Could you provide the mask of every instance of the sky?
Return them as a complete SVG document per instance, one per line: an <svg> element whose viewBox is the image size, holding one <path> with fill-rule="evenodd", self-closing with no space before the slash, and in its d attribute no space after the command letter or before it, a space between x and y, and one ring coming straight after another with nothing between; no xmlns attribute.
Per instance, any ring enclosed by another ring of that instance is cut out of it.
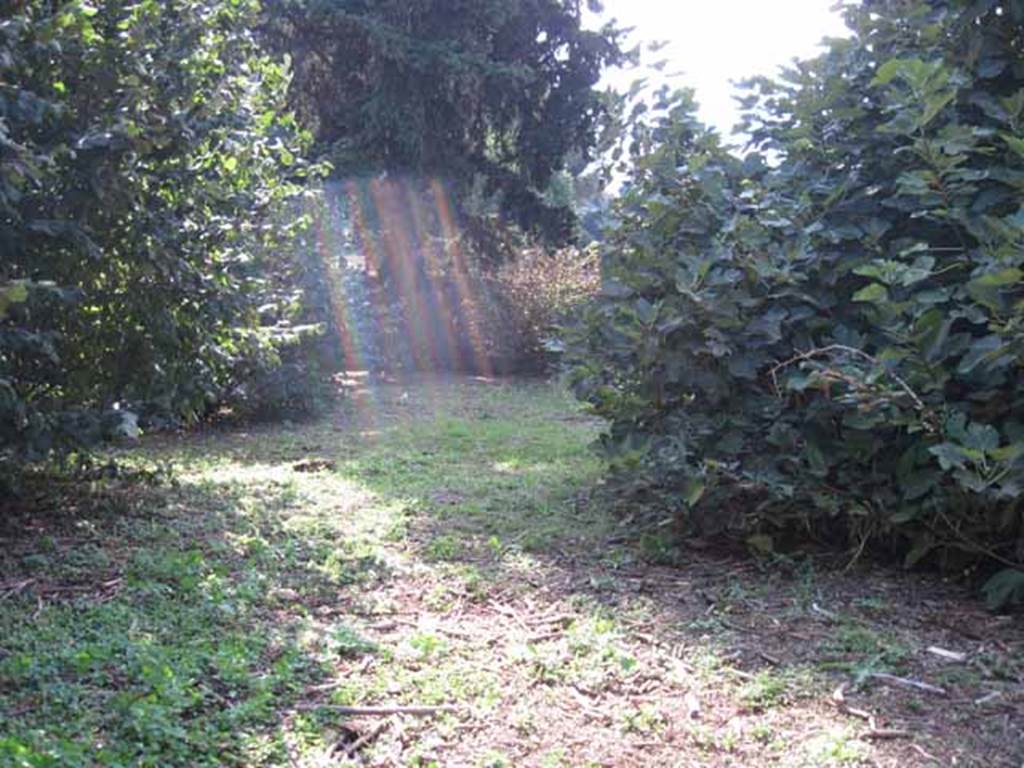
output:
<svg viewBox="0 0 1024 768"><path fill-rule="evenodd" d="M846 36L846 29L838 13L830 10L835 0L603 0L605 11L599 19L590 17L589 26L598 27L601 20L615 18L621 27L636 28L628 43L663 41L669 44L655 54L644 54L651 61L669 59L665 72L683 72L675 82L695 89L702 119L728 137L739 117L730 82L758 74L771 75L795 57L806 58L820 52L819 43L826 36ZM636 72L612 72L605 80L625 89L638 76Z"/></svg>

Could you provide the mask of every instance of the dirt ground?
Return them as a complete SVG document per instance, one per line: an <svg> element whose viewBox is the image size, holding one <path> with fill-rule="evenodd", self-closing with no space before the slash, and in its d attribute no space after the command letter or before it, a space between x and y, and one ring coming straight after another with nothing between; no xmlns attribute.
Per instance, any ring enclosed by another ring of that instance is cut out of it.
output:
<svg viewBox="0 0 1024 768"><path fill-rule="evenodd" d="M15 659L23 646L45 655L48 642L74 646L81 638L76 622L38 637L62 608L79 618L94 610L136 612L136 626L159 620L145 612L136 548L198 552L226 584L260 583L245 603L245 617L203 622L213 648L225 631L267 638L245 668L255 680L286 654L302 652L310 667L283 680L246 732L209 743L210 765L519 767L594 766L1024 766L1024 621L988 612L967 588L937 579L813 554L767 561L673 540L670 528L639 528L610 513L601 491L601 468L588 446L599 430L557 386L537 382L423 379L413 382L362 382L349 407L311 424L213 430L201 435L147 440L147 458L176 465L176 488L157 488L167 528L123 531L106 539L103 578L71 596L60 591L72 575L54 562L25 566L29 545L14 536L0 565L1 646ZM51 681L15 676L0 654L0 713L6 713L8 737L41 752L60 709L47 705ZM210 685L193 682L204 705L170 717L188 731L220 709ZM110 718L80 723L78 738L117 740L121 722ZM71 677L81 706L97 705L106 682ZM15 624L33 617L38 634L23 637ZM170 751L162 764L180 764Z"/></svg>

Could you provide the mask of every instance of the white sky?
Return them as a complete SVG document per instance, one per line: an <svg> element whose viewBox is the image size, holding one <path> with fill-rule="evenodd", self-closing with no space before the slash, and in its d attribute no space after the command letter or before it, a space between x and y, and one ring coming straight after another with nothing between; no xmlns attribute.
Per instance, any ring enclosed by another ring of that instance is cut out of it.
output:
<svg viewBox="0 0 1024 768"><path fill-rule="evenodd" d="M738 119L738 111L732 97L735 92L730 82L758 74L771 75L794 58L806 58L820 52L819 43L826 36L847 36L846 29L838 13L829 10L836 0L603 0L605 11L599 20L591 20L591 26L598 26L601 20L616 18L620 27L635 27L627 48L638 42L664 41L669 44L656 53L643 54L649 63L662 59L669 59L664 73L683 71L673 82L695 89L702 120L715 127L727 138ZM609 73L605 80L625 89L640 73L634 72Z"/></svg>

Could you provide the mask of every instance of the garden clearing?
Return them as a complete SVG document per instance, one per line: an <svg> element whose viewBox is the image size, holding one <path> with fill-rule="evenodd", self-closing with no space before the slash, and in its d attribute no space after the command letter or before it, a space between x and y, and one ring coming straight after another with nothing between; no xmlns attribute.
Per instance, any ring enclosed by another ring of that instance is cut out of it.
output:
<svg viewBox="0 0 1024 768"><path fill-rule="evenodd" d="M91 488L49 486L32 505L5 510L0 569L0 766L134 765L429 766L1015 766L1024 763L1024 628L1020 619L990 614L967 591L932 578L857 565L845 571L817 555L763 562L705 546L674 547L669 528L640 529L612 514L600 491L601 465L589 448L599 429L560 388L546 383L422 377L400 383L361 384L345 407L317 422L279 426L220 428L178 437L154 436L122 459L140 472L100 471ZM142 466L173 465L146 484Z"/></svg>

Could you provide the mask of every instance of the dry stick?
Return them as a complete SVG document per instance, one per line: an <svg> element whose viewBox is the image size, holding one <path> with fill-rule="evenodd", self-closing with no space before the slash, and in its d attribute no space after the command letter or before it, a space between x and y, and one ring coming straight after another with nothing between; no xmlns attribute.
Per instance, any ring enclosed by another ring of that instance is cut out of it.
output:
<svg viewBox="0 0 1024 768"><path fill-rule="evenodd" d="M944 511L940 510L939 514L945 521L947 525L962 542L974 548L975 552L982 554L1010 568L1017 569L1024 568L1024 563L1014 561L1006 558L976 542L961 532L959 528L950 520ZM935 531L934 525L929 525L930 529Z"/></svg>
<svg viewBox="0 0 1024 768"><path fill-rule="evenodd" d="M534 645L551 640L560 638L564 636L564 631L560 630L557 630L552 632L542 633L530 636L524 639L527 644Z"/></svg>
<svg viewBox="0 0 1024 768"><path fill-rule="evenodd" d="M759 630L755 628L745 626L730 620L724 617L718 616L717 618L720 624L730 629L741 632L759 634Z"/></svg>
<svg viewBox="0 0 1024 768"><path fill-rule="evenodd" d="M29 578L19 581L8 582L0 584L0 591L4 594L0 594L0 599L4 599L22 591L36 582L36 578Z"/></svg>
<svg viewBox="0 0 1024 768"><path fill-rule="evenodd" d="M774 366L769 372L776 392L780 392L777 376L778 371L796 363L839 352L858 357L875 365L880 365L879 361L873 356L856 348L839 344L832 344L824 347L810 350L796 355L789 359ZM928 410L923 401L902 377L891 371L887 371L889 375L911 399L916 409L924 414L928 414Z"/></svg>
<svg viewBox="0 0 1024 768"><path fill-rule="evenodd" d="M541 617L534 619L528 620L527 623L534 626L559 623L562 624L566 624L570 623L578 618L576 615L567 613L562 613L547 617Z"/></svg>
<svg viewBox="0 0 1024 768"><path fill-rule="evenodd" d="M869 739L890 739L911 738L912 734L908 731L899 729L874 729L863 734L863 737Z"/></svg>
<svg viewBox="0 0 1024 768"><path fill-rule="evenodd" d="M910 747L920 754L926 759L936 763L940 763L939 762L938 758L928 752L918 744L912 743Z"/></svg>
<svg viewBox="0 0 1024 768"><path fill-rule="evenodd" d="M363 735L347 746L344 750L344 754L345 758L350 758L354 756L365 746L371 741L379 736L388 726L390 721L385 720L373 729Z"/></svg>
<svg viewBox="0 0 1024 768"><path fill-rule="evenodd" d="M346 715L357 716L388 716L398 714L404 714L416 716L430 716L441 713L458 711L458 707L449 705L431 706L412 705L348 706L306 703L297 705L296 709L301 711L320 710L326 710Z"/></svg>
<svg viewBox="0 0 1024 768"><path fill-rule="evenodd" d="M883 681L932 693L939 695L948 695L945 689L926 683L908 678L904 678L886 673L876 672L869 676Z"/></svg>

